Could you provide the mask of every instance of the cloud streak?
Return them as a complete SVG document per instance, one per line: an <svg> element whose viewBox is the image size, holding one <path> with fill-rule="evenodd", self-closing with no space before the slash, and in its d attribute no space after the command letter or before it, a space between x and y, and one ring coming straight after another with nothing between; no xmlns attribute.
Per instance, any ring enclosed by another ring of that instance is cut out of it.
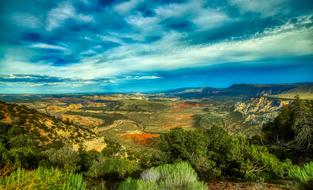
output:
<svg viewBox="0 0 313 190"><path fill-rule="evenodd" d="M48 44L42 43L35 43L29 46L32 48L45 49L57 50L61 50L63 51L68 49L66 48L61 46Z"/></svg>

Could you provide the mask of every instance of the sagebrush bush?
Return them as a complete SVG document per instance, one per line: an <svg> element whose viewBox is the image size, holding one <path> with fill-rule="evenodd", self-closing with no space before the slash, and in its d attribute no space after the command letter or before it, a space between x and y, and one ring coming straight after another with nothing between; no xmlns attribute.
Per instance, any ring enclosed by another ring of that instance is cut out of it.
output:
<svg viewBox="0 0 313 190"><path fill-rule="evenodd" d="M157 189L166 190L207 190L208 188L206 184L202 182L198 181L198 177L196 172L194 170L188 163L184 162L178 162L180 163L171 164L159 165L161 166L151 168L145 171L141 175L141 179L139 180L129 179L125 181L120 185L119 190L124 190L121 188L127 189L129 184L129 189L139 190L140 189L138 185L139 183L141 186L149 184L153 190L157 187Z"/></svg>
<svg viewBox="0 0 313 190"><path fill-rule="evenodd" d="M159 171L155 168L151 168L148 170L143 171L141 175L141 179L145 180L146 181L154 182L155 183L160 179L161 175Z"/></svg>
<svg viewBox="0 0 313 190"><path fill-rule="evenodd" d="M134 179L128 178L128 179L124 181L119 185L118 190L158 190L160 189L157 185L156 183L147 181L140 179Z"/></svg>
<svg viewBox="0 0 313 190"><path fill-rule="evenodd" d="M178 162L180 163L172 164L167 164L159 166L154 169L155 168L149 169L158 171L159 175L159 179L156 179L159 185L160 189L174 189L181 190L185 189L192 190L196 190L207 189L206 185L203 183L198 181L198 176L194 169L187 163L185 162Z"/></svg>
<svg viewBox="0 0 313 190"><path fill-rule="evenodd" d="M181 163L171 164L167 164L159 166L155 168L159 173L159 179L156 181L163 181L167 179L173 180L172 183L176 185L173 186L183 186L188 183L197 181L199 179L198 178L197 174L189 164L185 162L179 162Z"/></svg>
<svg viewBox="0 0 313 190"><path fill-rule="evenodd" d="M0 178L0 189L4 189L9 190L17 189L34 190L32 189L45 190L49 189L58 190L86 190L86 185L81 174L75 174L70 172L66 172L56 169L50 169L39 167L38 169L30 171L25 170L20 168L8 176Z"/></svg>

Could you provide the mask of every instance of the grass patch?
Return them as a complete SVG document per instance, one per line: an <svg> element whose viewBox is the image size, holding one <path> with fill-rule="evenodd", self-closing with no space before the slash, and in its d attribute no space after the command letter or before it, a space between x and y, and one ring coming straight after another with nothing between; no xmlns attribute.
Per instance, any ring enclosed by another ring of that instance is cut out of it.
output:
<svg viewBox="0 0 313 190"><path fill-rule="evenodd" d="M32 171L28 171L23 169L19 169L8 176L0 178L0 189L5 189L9 190L18 189L32 190L33 189L44 190L48 189L61 190L73 190L71 189L79 190L86 190L86 185L81 174L76 174L68 172L64 172L60 170L56 169L49 169L40 167L37 169Z"/></svg>

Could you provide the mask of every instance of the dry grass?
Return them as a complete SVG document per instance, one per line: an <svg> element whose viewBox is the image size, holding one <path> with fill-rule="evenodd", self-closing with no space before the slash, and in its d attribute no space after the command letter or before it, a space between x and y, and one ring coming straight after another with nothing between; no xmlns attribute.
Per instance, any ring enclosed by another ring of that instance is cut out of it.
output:
<svg viewBox="0 0 313 190"><path fill-rule="evenodd" d="M293 99L296 97L294 96L299 96L300 100L301 99L313 100L313 94L311 93L303 93L299 94L295 93L289 93L285 94L282 94L269 96L271 97L285 99Z"/></svg>
<svg viewBox="0 0 313 190"><path fill-rule="evenodd" d="M254 190L291 190L296 188L291 185L285 185L266 183L261 183L243 182L226 182L219 181L215 182L210 182L209 185L209 189L212 190Z"/></svg>
<svg viewBox="0 0 313 190"><path fill-rule="evenodd" d="M121 135L122 138L131 139L136 143L144 145L144 144L148 144L153 138L159 138L160 135L159 134L143 133L137 133L133 134L125 134Z"/></svg>
<svg viewBox="0 0 313 190"><path fill-rule="evenodd" d="M84 116L74 115L63 114L61 117L61 118L63 121L67 121L67 119L72 122L85 126L99 126L103 124L103 121L100 119L95 118L91 117Z"/></svg>

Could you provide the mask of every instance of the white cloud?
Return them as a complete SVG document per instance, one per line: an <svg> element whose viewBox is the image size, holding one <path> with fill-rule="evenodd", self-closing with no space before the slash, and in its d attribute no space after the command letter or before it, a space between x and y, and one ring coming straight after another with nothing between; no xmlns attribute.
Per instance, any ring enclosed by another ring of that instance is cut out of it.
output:
<svg viewBox="0 0 313 190"><path fill-rule="evenodd" d="M211 9L212 10L206 10L199 11L198 15L192 20L194 24L195 24L202 29L205 29L214 28L221 25L225 22L230 19L225 13Z"/></svg>
<svg viewBox="0 0 313 190"><path fill-rule="evenodd" d="M150 76L127 76L126 79L129 80L144 80L159 79L163 77L152 75Z"/></svg>
<svg viewBox="0 0 313 190"><path fill-rule="evenodd" d="M0 74L14 73L17 74L44 74L49 75L49 74L53 75L53 69L54 69L51 65L47 64L34 64L26 61L18 60L13 56L15 55L7 55L3 61L1 62L0 63Z"/></svg>
<svg viewBox="0 0 313 190"><path fill-rule="evenodd" d="M169 19L175 19L179 21L190 21L197 25L199 30L212 28L217 27L225 23L229 18L227 14L221 11L216 10L205 7L202 1L197 0L193 0L186 3L172 3L164 5L159 6L153 9L155 15L150 17L143 16L140 12L135 12L137 13L125 17L125 21L136 29L139 29L131 35L132 39L139 41L143 41L146 36L151 36L151 34L155 34L156 32L160 35L164 35L168 29L164 29L164 26L162 26L162 21L165 21Z"/></svg>
<svg viewBox="0 0 313 190"><path fill-rule="evenodd" d="M289 3L290 0L245 0L229 0L230 4L238 6L242 11L247 11L256 12L261 14L264 16L270 16L274 15L278 13L284 13L287 11L289 11L289 9L286 9L286 6L288 6L290 2Z"/></svg>
<svg viewBox="0 0 313 190"><path fill-rule="evenodd" d="M30 79L34 77L31 75L19 75L13 74L10 74L6 75L0 75L0 78L7 79Z"/></svg>
<svg viewBox="0 0 313 190"><path fill-rule="evenodd" d="M119 4L114 7L114 8L118 13L123 14L130 12L132 10L138 6L140 2L141 4L142 0L130 0Z"/></svg>
<svg viewBox="0 0 313 190"><path fill-rule="evenodd" d="M75 14L75 10L73 6L69 3L63 3L58 6L58 7L51 10L48 14L47 22L47 26L46 28L47 30L51 30L56 28L60 26L65 20L74 16Z"/></svg>
<svg viewBox="0 0 313 190"><path fill-rule="evenodd" d="M74 6L69 2L62 2L64 3L60 3L56 8L50 10L47 16L47 18L46 29L49 31L59 27L68 19L75 19L82 22L89 22L93 21L93 17L90 15L86 15L78 13L77 12Z"/></svg>
<svg viewBox="0 0 313 190"><path fill-rule="evenodd" d="M145 27L149 27L149 25L153 25L160 20L156 17L145 17L140 14L135 14L137 15L132 15L125 18L126 22L127 22L131 25L145 29Z"/></svg>
<svg viewBox="0 0 313 190"><path fill-rule="evenodd" d="M29 47L33 48L44 49L61 50L64 51L69 49L67 48L62 46L54 45L43 43L36 43L29 46Z"/></svg>
<svg viewBox="0 0 313 190"><path fill-rule="evenodd" d="M161 6L158 7L154 9L154 11L158 17L162 18L179 17L186 15L190 15L195 14L200 11L204 9L203 5L203 1L199 0L190 0L192 1L188 1L185 3L173 3Z"/></svg>
<svg viewBox="0 0 313 190"><path fill-rule="evenodd" d="M111 35L98 35L98 36L101 40L106 41L112 42L120 44L125 44L119 37Z"/></svg>

